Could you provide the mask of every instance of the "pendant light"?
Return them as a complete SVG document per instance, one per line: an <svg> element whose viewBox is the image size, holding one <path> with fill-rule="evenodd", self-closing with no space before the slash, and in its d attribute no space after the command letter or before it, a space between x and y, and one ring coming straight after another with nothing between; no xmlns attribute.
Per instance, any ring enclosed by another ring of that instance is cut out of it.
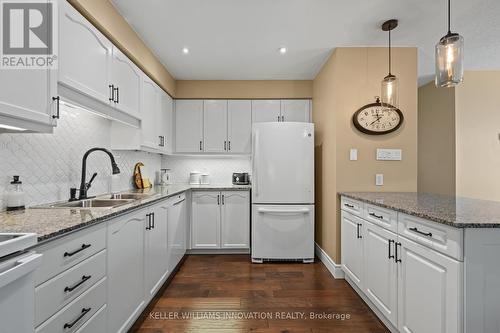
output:
<svg viewBox="0 0 500 333"><path fill-rule="evenodd" d="M464 40L462 36L457 33L451 33L451 1L448 0L448 33L440 39L435 48L436 66L436 72L435 83L437 87L452 87L457 85L463 81L463 56Z"/></svg>
<svg viewBox="0 0 500 333"><path fill-rule="evenodd" d="M398 108L398 80L396 76L391 73L391 31L398 26L398 20L392 19L387 21L382 24L382 30L388 32L388 56L389 72L387 76L382 80L381 87L381 104L387 107L392 108Z"/></svg>

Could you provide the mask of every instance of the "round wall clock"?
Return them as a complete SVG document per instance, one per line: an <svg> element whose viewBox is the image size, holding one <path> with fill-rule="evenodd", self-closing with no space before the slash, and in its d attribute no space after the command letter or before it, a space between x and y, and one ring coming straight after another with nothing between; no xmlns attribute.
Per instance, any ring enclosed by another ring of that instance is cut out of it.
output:
<svg viewBox="0 0 500 333"><path fill-rule="evenodd" d="M377 102L365 105L356 111L353 116L353 124L361 132L372 135L380 135L389 133L397 130L402 125L404 118L402 112L396 108L383 106L380 102L379 98L377 97L376 101Z"/></svg>

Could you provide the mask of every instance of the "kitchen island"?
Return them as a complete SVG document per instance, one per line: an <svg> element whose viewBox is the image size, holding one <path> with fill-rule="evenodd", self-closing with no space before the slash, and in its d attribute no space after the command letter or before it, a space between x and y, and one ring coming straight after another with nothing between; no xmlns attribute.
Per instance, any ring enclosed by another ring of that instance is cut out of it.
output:
<svg viewBox="0 0 500 333"><path fill-rule="evenodd" d="M340 194L341 214L342 267L348 282L372 308L382 321L394 332L500 332L500 282L497 278L500 274L500 202L422 193L396 192L344 192Z"/></svg>

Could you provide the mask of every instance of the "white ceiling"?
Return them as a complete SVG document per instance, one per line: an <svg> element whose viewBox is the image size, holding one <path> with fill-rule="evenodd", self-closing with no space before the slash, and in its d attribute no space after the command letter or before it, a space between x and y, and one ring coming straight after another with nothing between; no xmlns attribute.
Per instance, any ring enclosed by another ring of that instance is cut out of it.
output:
<svg viewBox="0 0 500 333"><path fill-rule="evenodd" d="M446 0L140 0L112 0L116 7L158 57L176 79L191 79L196 80L219 79L230 80L313 79L333 49L342 46L386 46L388 35L380 30L380 25L385 19L399 18L399 26L393 34L393 46L417 46L419 50L419 83L430 81L434 71L434 46L440 37L446 33ZM463 34L465 41L465 69L500 69L500 0L452 0L452 30ZM278 49L282 45L289 49L286 55L279 54ZM182 47L188 47L190 52L187 56L182 53Z"/></svg>

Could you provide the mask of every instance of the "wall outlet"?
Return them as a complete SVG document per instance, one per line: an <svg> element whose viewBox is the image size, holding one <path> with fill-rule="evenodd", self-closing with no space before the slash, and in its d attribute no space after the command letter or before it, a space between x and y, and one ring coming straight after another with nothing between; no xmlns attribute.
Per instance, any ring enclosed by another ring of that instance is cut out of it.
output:
<svg viewBox="0 0 500 333"><path fill-rule="evenodd" d="M400 149L377 149L376 154L376 159L379 160L386 160L401 161L402 159L402 150Z"/></svg>
<svg viewBox="0 0 500 333"><path fill-rule="evenodd" d="M350 148L350 160L353 161L357 161L358 159L358 150L356 148L352 148L351 150Z"/></svg>
<svg viewBox="0 0 500 333"><path fill-rule="evenodd" d="M375 185L378 186L382 186L384 181L383 174L376 174Z"/></svg>

